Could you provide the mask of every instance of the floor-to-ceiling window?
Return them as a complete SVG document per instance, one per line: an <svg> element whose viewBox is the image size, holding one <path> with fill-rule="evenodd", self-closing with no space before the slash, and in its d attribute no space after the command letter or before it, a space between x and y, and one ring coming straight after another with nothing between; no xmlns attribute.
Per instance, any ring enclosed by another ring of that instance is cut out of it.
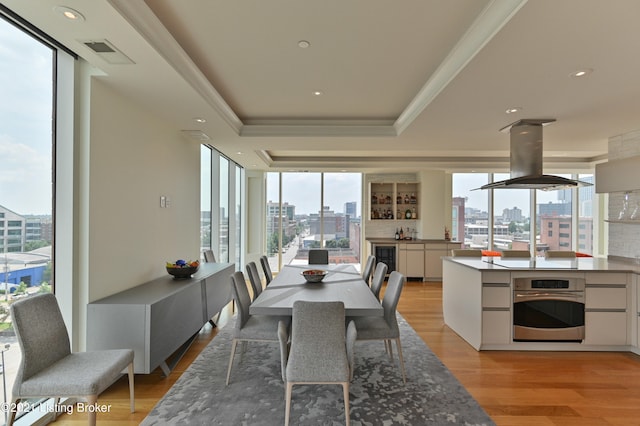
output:
<svg viewBox="0 0 640 426"><path fill-rule="evenodd" d="M536 190L536 252L543 255L546 250L561 251L569 251L574 250L573 244L574 238L574 228L578 223L573 220L577 217L573 208L573 198L575 193L575 189L563 189L551 191ZM557 175L570 179L573 176L570 174Z"/></svg>
<svg viewBox="0 0 640 426"><path fill-rule="evenodd" d="M234 163L231 171L234 182L234 218L233 222L234 236L233 241L235 257L234 261L238 268L242 263L242 225L242 203L244 191L244 169L238 165Z"/></svg>
<svg viewBox="0 0 640 426"><path fill-rule="evenodd" d="M329 263L341 263L360 264L361 249L360 244L362 236L361 227L361 214L358 206L362 197L361 175L357 173L323 173L323 215L325 247L329 249Z"/></svg>
<svg viewBox="0 0 640 426"><path fill-rule="evenodd" d="M218 174L219 172L219 190L218 209L219 213L218 222L218 255L217 259L221 262L229 262L229 210L230 206L229 197L229 186L230 182L229 175L229 160L221 156L220 155L219 160Z"/></svg>
<svg viewBox="0 0 640 426"><path fill-rule="evenodd" d="M267 195L266 216L266 253L270 266L273 271L278 271L280 263L280 251L282 236L282 219L280 203L281 173L268 173L266 179L266 191Z"/></svg>
<svg viewBox="0 0 640 426"><path fill-rule="evenodd" d="M325 238L332 238L324 233L326 223L322 219L323 213L321 192L322 188L322 173L282 173L281 198L282 204L280 218L280 229L278 233L281 237L279 249L282 254L282 264L299 263L306 263L308 249L325 247Z"/></svg>
<svg viewBox="0 0 640 426"><path fill-rule="evenodd" d="M465 247L499 251L511 249L528 250L542 256L546 250L571 250L589 254L594 254L594 237L595 233L594 210L595 195L593 186L548 191L523 189L476 190L489 181L500 181L508 178L509 174L454 173L452 177L452 239L464 242ZM594 183L593 174L575 175L563 174L558 176L574 179L578 178L585 183Z"/></svg>
<svg viewBox="0 0 640 426"><path fill-rule="evenodd" d="M530 201L530 190L526 189L501 189L493 191L493 243L490 250L529 249L529 235ZM492 182L496 182L508 179L511 175L502 173L494 173Z"/></svg>
<svg viewBox="0 0 640 426"><path fill-rule="evenodd" d="M486 191L481 191L476 189L489 182L489 175L485 173L455 173L452 177L452 221L450 230L452 240L462 242L464 248L487 249L489 244L489 216L488 199Z"/></svg>
<svg viewBox="0 0 640 426"><path fill-rule="evenodd" d="M266 237L266 250L273 270L279 270L280 265L293 263L306 264L308 260L308 251L312 248L326 248L329 252L329 263L360 263L361 219L362 175L358 173L267 173Z"/></svg>
<svg viewBox="0 0 640 426"><path fill-rule="evenodd" d="M11 395L11 390L21 357L20 348L11 329L9 306L15 300L29 294L54 291L56 281L60 283L58 297L63 313L67 313L66 306L70 305L71 279L70 259L73 246L71 210L72 206L73 134L72 112L74 55L56 42L33 31L33 27L0 5L0 259L0 349L4 354L4 364L0 370L4 387L4 403ZM59 254L55 261L57 267L54 271L54 254ZM1 415L0 424L5 421L5 415Z"/></svg>
<svg viewBox="0 0 640 426"><path fill-rule="evenodd" d="M594 220L598 217L596 213L597 209L595 190L595 186L585 186L578 189L578 220L577 243L575 250L587 254L594 254L596 239L594 233ZM581 174L577 177L580 181L593 184L595 183L594 174Z"/></svg>
<svg viewBox="0 0 640 426"><path fill-rule="evenodd" d="M202 145L201 149L201 219L200 228L201 254L207 250L212 249L212 164L212 153L209 147ZM204 261L204 257L202 257L201 261Z"/></svg>
<svg viewBox="0 0 640 426"><path fill-rule="evenodd" d="M244 188L244 169L208 145L203 145L201 149L201 251L212 249L217 261L235 263L237 268L241 268L242 260L242 224Z"/></svg>

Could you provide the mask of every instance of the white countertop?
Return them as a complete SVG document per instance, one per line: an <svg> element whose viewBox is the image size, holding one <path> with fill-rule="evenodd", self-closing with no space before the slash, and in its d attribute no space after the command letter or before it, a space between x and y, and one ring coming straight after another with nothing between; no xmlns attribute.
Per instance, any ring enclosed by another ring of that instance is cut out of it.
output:
<svg viewBox="0 0 640 426"><path fill-rule="evenodd" d="M599 271L636 273L640 274L640 265L628 263L610 261L606 259L600 258L579 257L575 259L546 259L542 257L538 257L530 259L503 259L499 257L484 257L480 258L460 257L444 257L443 260L457 263L477 270L486 271L507 271L526 270L557 271L561 270L582 272L587 271Z"/></svg>
<svg viewBox="0 0 640 426"><path fill-rule="evenodd" d="M374 237L366 237L365 240L372 244L381 244L389 245L405 243L410 244L438 243L443 244L462 244L458 241L454 241L441 239L409 239L395 240L394 238Z"/></svg>

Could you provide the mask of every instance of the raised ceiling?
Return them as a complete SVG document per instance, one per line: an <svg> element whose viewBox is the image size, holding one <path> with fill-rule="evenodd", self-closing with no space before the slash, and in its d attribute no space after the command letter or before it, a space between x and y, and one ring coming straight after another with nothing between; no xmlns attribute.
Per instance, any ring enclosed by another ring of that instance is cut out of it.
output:
<svg viewBox="0 0 640 426"><path fill-rule="evenodd" d="M303 1L299 0L115 0L66 0L64 4L83 13L84 22L69 22L54 13L55 0L7 0L1 2L73 50L103 72L105 83L162 115L180 131L202 132L210 138L208 142L247 168L278 170L340 170L361 171L433 168L452 170L485 170L508 167L509 137L498 129L521 118L554 118L558 121L544 129L545 171L580 170L605 157L608 138L640 128L640 59L636 52L640 3L635 0L492 0L348 0ZM134 63L111 64L84 43L106 39ZM587 68L593 71L583 78L570 77L571 72ZM521 107L520 111L507 115L510 107ZM205 118L205 123L194 122L195 117Z"/></svg>

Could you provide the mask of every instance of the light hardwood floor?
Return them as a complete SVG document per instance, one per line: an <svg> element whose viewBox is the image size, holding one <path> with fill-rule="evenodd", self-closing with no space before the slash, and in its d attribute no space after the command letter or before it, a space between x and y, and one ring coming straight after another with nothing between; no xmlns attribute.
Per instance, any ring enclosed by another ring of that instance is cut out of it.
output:
<svg viewBox="0 0 640 426"><path fill-rule="evenodd" d="M398 307L400 312L433 351L476 399L498 425L537 425L585 426L598 425L640 425L640 357L629 353L567 352L507 352L503 351L477 352L443 324L440 283L407 282ZM168 378L163 378L158 370L149 375L137 375L135 386L137 412L132 414L128 410L128 391L126 378L121 379L99 397L98 404L111 404L111 413L98 415L98 425L136 425L141 421L208 342L215 336L216 330L206 325L187 354ZM85 413L60 416L55 424L70 425L85 424Z"/></svg>

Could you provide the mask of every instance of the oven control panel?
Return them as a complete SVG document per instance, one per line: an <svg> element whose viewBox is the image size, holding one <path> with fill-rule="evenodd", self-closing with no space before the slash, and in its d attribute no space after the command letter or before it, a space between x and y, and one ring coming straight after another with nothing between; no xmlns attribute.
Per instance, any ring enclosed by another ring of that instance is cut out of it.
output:
<svg viewBox="0 0 640 426"><path fill-rule="evenodd" d="M584 291L585 287L585 280L582 278L561 278L561 279L550 277L539 278L514 278L514 290L537 290L541 289L548 290L555 290Z"/></svg>

